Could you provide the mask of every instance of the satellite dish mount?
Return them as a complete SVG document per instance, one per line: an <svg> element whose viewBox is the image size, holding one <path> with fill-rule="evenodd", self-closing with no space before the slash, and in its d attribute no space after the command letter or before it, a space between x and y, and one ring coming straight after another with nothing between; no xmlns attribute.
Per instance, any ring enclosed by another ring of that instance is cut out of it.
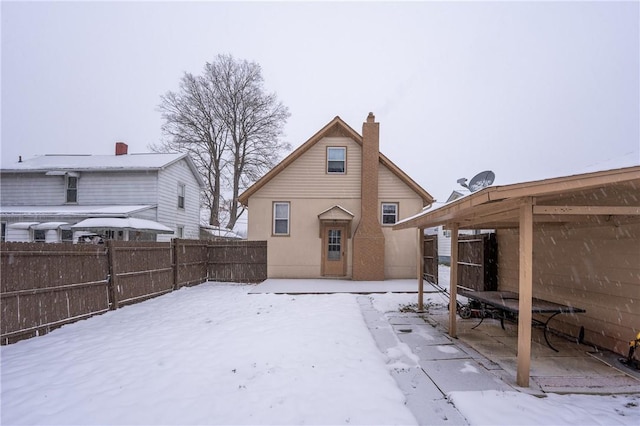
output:
<svg viewBox="0 0 640 426"><path fill-rule="evenodd" d="M488 170L479 173L472 178L467 185L467 178L461 178L457 180L457 183L466 188L472 193L489 186L492 185L495 179L495 175L493 171Z"/></svg>

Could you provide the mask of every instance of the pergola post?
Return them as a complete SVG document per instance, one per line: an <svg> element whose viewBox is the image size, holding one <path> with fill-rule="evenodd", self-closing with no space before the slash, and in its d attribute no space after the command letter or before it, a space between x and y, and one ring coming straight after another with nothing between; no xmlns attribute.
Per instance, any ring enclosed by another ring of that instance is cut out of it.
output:
<svg viewBox="0 0 640 426"><path fill-rule="evenodd" d="M532 275L533 253L533 206L532 199L528 198L524 204L520 207L519 222L519 306L518 329L517 372L516 382L518 386L529 387L531 354L532 287L533 283Z"/></svg>
<svg viewBox="0 0 640 426"><path fill-rule="evenodd" d="M420 312L424 311L424 228L417 228L418 232L417 240L418 242L418 257L417 261L418 287L418 309Z"/></svg>
<svg viewBox="0 0 640 426"><path fill-rule="evenodd" d="M451 237L451 249L450 272L450 288L449 292L450 296L449 307L449 335L455 339L457 336L457 316L456 318L457 310L457 289L458 249L458 234L459 226L457 222L450 225Z"/></svg>

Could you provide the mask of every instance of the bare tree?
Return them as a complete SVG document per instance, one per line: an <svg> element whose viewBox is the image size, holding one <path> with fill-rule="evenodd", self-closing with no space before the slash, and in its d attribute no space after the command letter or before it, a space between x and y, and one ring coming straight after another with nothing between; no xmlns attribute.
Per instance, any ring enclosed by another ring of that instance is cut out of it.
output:
<svg viewBox="0 0 640 426"><path fill-rule="evenodd" d="M260 66L253 62L235 60L231 55L218 55L212 63L206 63L202 77L187 73L182 77L178 92L168 92L162 96L159 107L164 123L162 127L163 134L168 138L159 145L151 148L157 151L169 151L188 152L193 159L207 185L203 195L204 204L210 211L209 223L218 227L223 216L228 220L226 227L232 229L244 209L240 208L237 199L240 192L276 164L284 150L290 149L289 145L281 141L283 127L290 114L274 94L265 93Z"/></svg>
<svg viewBox="0 0 640 426"><path fill-rule="evenodd" d="M205 66L205 74L217 94L217 108L218 118L222 121L227 132L227 146L229 153L227 167L231 170L225 175L229 178L228 187L231 191L231 197L225 205L229 205L229 221L226 228L232 229L244 210L237 201L239 193L276 164L282 152L291 148L281 141L282 128L290 115L287 108L278 100L275 94L264 93L261 69L257 62L237 61L230 55L219 55L216 61Z"/></svg>

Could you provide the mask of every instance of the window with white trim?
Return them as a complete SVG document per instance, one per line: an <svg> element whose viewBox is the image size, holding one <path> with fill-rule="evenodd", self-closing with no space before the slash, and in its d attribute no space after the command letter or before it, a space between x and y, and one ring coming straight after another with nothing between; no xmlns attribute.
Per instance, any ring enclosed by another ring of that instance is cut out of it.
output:
<svg viewBox="0 0 640 426"><path fill-rule="evenodd" d="M177 204L179 209L184 209L185 207L185 196L186 188L184 184L178 184L177 193Z"/></svg>
<svg viewBox="0 0 640 426"><path fill-rule="evenodd" d="M382 203L382 212L381 216L383 225L391 225L396 223L398 219L398 203Z"/></svg>
<svg viewBox="0 0 640 426"><path fill-rule="evenodd" d="M60 232L61 241L66 242L72 242L73 240L73 231L70 229L61 229Z"/></svg>
<svg viewBox="0 0 640 426"><path fill-rule="evenodd" d="M275 202L273 205L273 235L289 235L290 211L290 202Z"/></svg>
<svg viewBox="0 0 640 426"><path fill-rule="evenodd" d="M79 179L75 176L66 175L65 179L66 187L66 203L77 203L78 180Z"/></svg>
<svg viewBox="0 0 640 426"><path fill-rule="evenodd" d="M346 171L346 147L327 147L327 173L332 174L344 174Z"/></svg>
<svg viewBox="0 0 640 426"><path fill-rule="evenodd" d="M46 231L44 230L38 229L34 229L33 232L33 238L34 242L45 242L46 240Z"/></svg>

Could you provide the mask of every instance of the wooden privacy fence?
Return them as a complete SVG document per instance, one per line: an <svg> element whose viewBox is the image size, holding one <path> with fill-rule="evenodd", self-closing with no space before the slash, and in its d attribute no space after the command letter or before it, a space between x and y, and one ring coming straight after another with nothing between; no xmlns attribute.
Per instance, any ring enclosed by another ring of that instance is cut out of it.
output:
<svg viewBox="0 0 640 426"><path fill-rule="evenodd" d="M2 243L0 254L0 294L1 316L0 333L3 344L40 334L56 327L108 311L110 304L107 249L103 246L63 244L31 243Z"/></svg>
<svg viewBox="0 0 640 426"><path fill-rule="evenodd" d="M486 234L468 235L460 235L458 243L458 279L457 284L468 289L479 291L493 291L497 290L497 242L495 233L484 233Z"/></svg>
<svg viewBox="0 0 640 426"><path fill-rule="evenodd" d="M185 286L197 285L207 281L221 281L251 283L266 280L266 242L240 241L209 241L174 239L170 243L118 241L108 240L106 245L31 243L2 242L0 248L0 308L1 312L0 335L1 343L5 344L43 334L62 325L167 293Z"/></svg>
<svg viewBox="0 0 640 426"><path fill-rule="evenodd" d="M423 278L427 281L434 284L438 283L438 235L425 235L423 241L423 256L424 260L423 265Z"/></svg>
<svg viewBox="0 0 640 426"><path fill-rule="evenodd" d="M252 282L259 282L266 279L267 249L267 241L215 241L209 243L208 250L208 275L212 281L221 281L236 282L241 277L243 281Z"/></svg>

